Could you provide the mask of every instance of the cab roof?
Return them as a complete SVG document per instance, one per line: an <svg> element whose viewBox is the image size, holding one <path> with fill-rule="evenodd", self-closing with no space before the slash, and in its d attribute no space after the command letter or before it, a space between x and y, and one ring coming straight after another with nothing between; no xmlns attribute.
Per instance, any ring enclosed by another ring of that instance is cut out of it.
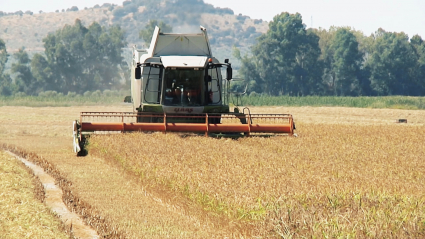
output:
<svg viewBox="0 0 425 239"><path fill-rule="evenodd" d="M201 33L195 34L186 34L164 33L160 33L160 29L156 26L153 36L150 47L148 51L151 57L168 56L200 56L211 57L212 55L206 31L202 26L201 29Z"/></svg>

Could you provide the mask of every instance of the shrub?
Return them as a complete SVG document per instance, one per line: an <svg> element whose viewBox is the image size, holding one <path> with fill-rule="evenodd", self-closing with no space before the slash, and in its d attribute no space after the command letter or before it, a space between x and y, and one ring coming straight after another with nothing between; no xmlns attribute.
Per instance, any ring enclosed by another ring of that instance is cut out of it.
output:
<svg viewBox="0 0 425 239"><path fill-rule="evenodd" d="M109 97L115 95L115 92L111 90L104 90L103 93L103 95Z"/></svg>
<svg viewBox="0 0 425 239"><path fill-rule="evenodd" d="M66 10L68 11L78 11L79 10L77 6L73 6L70 8Z"/></svg>
<svg viewBox="0 0 425 239"><path fill-rule="evenodd" d="M67 96L72 98L77 96L77 93L75 92L69 92L68 91Z"/></svg>
<svg viewBox="0 0 425 239"><path fill-rule="evenodd" d="M25 92L18 92L13 95L16 97L23 97L27 96Z"/></svg>
<svg viewBox="0 0 425 239"><path fill-rule="evenodd" d="M113 15L116 17L122 17L126 15L126 10L124 8L120 7L113 10Z"/></svg>
<svg viewBox="0 0 425 239"><path fill-rule="evenodd" d="M252 26L251 26L247 28L246 31L247 33L251 34L256 32L256 28Z"/></svg>
<svg viewBox="0 0 425 239"><path fill-rule="evenodd" d="M84 92L83 96L86 97L90 97L92 93L89 91L85 91L87 92Z"/></svg>
<svg viewBox="0 0 425 239"><path fill-rule="evenodd" d="M250 17L240 14L237 16L236 15L236 19L241 23L244 23L246 21L244 20Z"/></svg>
<svg viewBox="0 0 425 239"><path fill-rule="evenodd" d="M49 98L58 96L58 93L55 91L43 91L45 92L40 92L38 95L38 96L43 97Z"/></svg>
<svg viewBox="0 0 425 239"><path fill-rule="evenodd" d="M102 96L102 92L99 90L95 90L97 91L92 92L91 96L94 97L101 97Z"/></svg>
<svg viewBox="0 0 425 239"><path fill-rule="evenodd" d="M254 24L259 24L263 22L263 20L261 19L255 19L254 22Z"/></svg>

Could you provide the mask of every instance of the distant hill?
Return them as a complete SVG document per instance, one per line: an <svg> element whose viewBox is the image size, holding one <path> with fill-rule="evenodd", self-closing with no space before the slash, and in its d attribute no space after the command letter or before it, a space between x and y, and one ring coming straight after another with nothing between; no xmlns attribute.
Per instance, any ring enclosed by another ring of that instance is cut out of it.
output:
<svg viewBox="0 0 425 239"><path fill-rule="evenodd" d="M72 25L78 17L81 20L87 25L94 21L96 21L103 25L109 25L113 23L112 20L113 16L107 8L94 8L80 11L58 12L36 14L10 15L0 17L0 38L5 41L8 52L12 52L16 51L23 46L29 51L44 51L42 39L46 37L48 34L53 32L67 24Z"/></svg>
<svg viewBox="0 0 425 239"><path fill-rule="evenodd" d="M149 20L154 19L165 22L173 27L173 32L199 32L199 24L207 28L212 47L216 49L223 48L228 49L234 45L242 47L250 46L258 36L267 31L268 23L264 21L252 19L247 16L235 15L231 9L215 8L210 4L206 4L201 0L163 0L159 1L145 0L124 1L122 6L107 4L81 10L75 7L63 12L55 12L35 14L28 12L24 13L20 11L13 14L6 14L0 11L0 38L6 42L7 50L11 53L24 46L30 52L44 51L42 39L46 37L48 33L54 32L67 24L72 25L78 17L86 26L90 25L94 20L103 26L120 25L126 32L126 38L128 46L137 45L141 47L144 43L139 37L139 31L144 28Z"/></svg>

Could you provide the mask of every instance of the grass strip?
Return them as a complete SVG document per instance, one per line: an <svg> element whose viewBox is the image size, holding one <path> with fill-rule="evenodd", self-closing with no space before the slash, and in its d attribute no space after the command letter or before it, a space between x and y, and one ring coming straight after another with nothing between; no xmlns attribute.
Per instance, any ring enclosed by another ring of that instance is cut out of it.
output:
<svg viewBox="0 0 425 239"><path fill-rule="evenodd" d="M60 220L41 202L44 200L44 191L43 187L37 178L21 163L14 158L0 150L0 232L1 238L70 238Z"/></svg>
<svg viewBox="0 0 425 239"><path fill-rule="evenodd" d="M124 97L118 96L72 96L74 97L66 96L54 96L50 97L32 96L12 96L10 97L0 96L0 106L15 106L38 107L60 107L81 106L104 105L119 104L117 103L123 102Z"/></svg>
<svg viewBox="0 0 425 239"><path fill-rule="evenodd" d="M251 106L290 106L294 107L305 106L312 106L316 107L327 106L347 107L366 108L385 108L400 109L421 110L425 109L425 97L395 96L369 97L349 97L327 96L307 96L303 97L281 96L255 95L250 96L244 96L238 100L240 105ZM82 106L118 104L123 101L125 94L101 94L81 95L60 95L58 94L47 97L48 96L0 96L0 106L16 106L39 107L59 107ZM236 98L230 98L231 105L236 102Z"/></svg>
<svg viewBox="0 0 425 239"><path fill-rule="evenodd" d="M295 107L304 106L313 106L317 107L324 106L352 107L361 108L382 108L405 109L425 109L425 97L395 96L369 97L349 97L327 96L307 96L303 97L281 96L277 96L257 95L255 96L243 96L239 101L241 105L252 106L291 106Z"/></svg>

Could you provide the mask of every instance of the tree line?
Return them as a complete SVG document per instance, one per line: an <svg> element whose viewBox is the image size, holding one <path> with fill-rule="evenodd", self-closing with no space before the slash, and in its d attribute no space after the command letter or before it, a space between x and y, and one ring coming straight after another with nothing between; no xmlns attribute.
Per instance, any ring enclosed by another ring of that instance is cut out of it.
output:
<svg viewBox="0 0 425 239"><path fill-rule="evenodd" d="M234 48L234 55L243 62L238 74L245 79L245 84L249 84L249 91L259 93L266 93L272 95L288 95L295 96L318 95L352 96L393 95L402 95L421 96L425 95L425 43L419 35L415 35L411 39L404 33L388 32L380 28L370 36L365 36L362 32L354 30L348 27L333 27L328 30L322 29L307 29L300 14L290 14L285 12L278 15L269 23L269 30L258 38L250 53L242 56L237 48Z"/></svg>
<svg viewBox="0 0 425 239"><path fill-rule="evenodd" d="M113 26L108 28L100 26L96 21L86 28L78 18L73 25L67 25L53 33L46 36L43 40L45 50L43 54L34 54L31 59L23 47L12 56L15 60L10 69L12 76L4 71L9 56L4 41L0 39L0 95L8 96L18 93L28 95L40 95L45 92L53 92L72 95L83 94L88 91L97 91L129 89L130 70L127 62L123 57L123 49L126 45L124 31L118 26ZM155 26L160 26L162 32L172 32L172 27L162 21L152 20L139 33L139 37L150 43Z"/></svg>
<svg viewBox="0 0 425 239"><path fill-rule="evenodd" d="M333 27L328 30L322 29L306 29L300 14L280 13L269 24L269 30L257 38L249 54L243 56L235 46L233 55L241 61L241 66L238 72L248 86L248 93L253 92L274 95L304 96L311 95L362 96L404 95L421 96L425 95L425 43L418 34L410 38L404 33L388 32L380 28L373 35L365 36L362 32L346 27ZM81 94L87 91L106 90L128 88L129 72L128 66L122 55L122 48L126 46L124 31L119 26L103 27L96 22L86 27L77 19L73 25L67 25L43 38L45 51L41 54L37 53L30 58L24 48L13 54L15 61L11 66L11 75L4 72L8 57L5 43L0 38L0 95L11 95L22 92L28 95L37 95L41 92L50 91L66 94L70 92ZM139 37L149 41L155 25L161 25L169 31L173 28L162 22L151 20L144 30L139 32Z"/></svg>
<svg viewBox="0 0 425 239"><path fill-rule="evenodd" d="M122 85L122 81L127 77L123 74L128 74L127 65L122 56L122 49L126 44L124 38L124 31L118 26L113 26L108 28L102 27L96 22L87 27L83 26L80 20L77 19L74 25L66 25L62 28L44 38L43 41L45 50L43 54L34 54L31 59L23 47L13 54L16 61L11 67L11 72L14 77L14 81L9 74L4 74L4 68L8 58L8 55L4 41L0 39L0 95L11 95L18 92L22 92L28 95L37 95L41 92L48 91L54 91L65 94L72 92L81 94L87 91L104 90L118 88Z"/></svg>

